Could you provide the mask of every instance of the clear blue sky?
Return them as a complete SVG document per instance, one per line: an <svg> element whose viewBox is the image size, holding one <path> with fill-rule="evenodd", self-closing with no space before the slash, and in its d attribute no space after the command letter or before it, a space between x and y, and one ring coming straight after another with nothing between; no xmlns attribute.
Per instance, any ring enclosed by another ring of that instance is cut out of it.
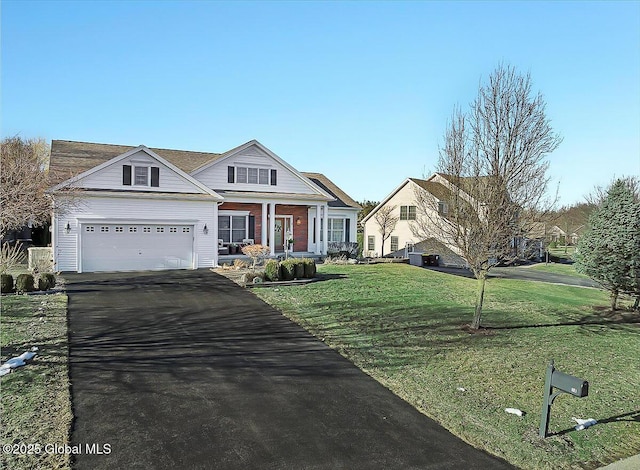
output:
<svg viewBox="0 0 640 470"><path fill-rule="evenodd" d="M474 99L479 83L502 61L532 75L534 87L546 96L548 116L565 141L549 158L553 180L560 183L561 205L579 201L597 185L605 185L615 176L640 174L640 2L168 2L164 1L38 2L4 0L1 4L2 26L2 136L21 136L221 152L255 138L301 171L322 171L356 199L381 199L408 176L420 177L433 171L445 127L455 103L465 107Z"/></svg>

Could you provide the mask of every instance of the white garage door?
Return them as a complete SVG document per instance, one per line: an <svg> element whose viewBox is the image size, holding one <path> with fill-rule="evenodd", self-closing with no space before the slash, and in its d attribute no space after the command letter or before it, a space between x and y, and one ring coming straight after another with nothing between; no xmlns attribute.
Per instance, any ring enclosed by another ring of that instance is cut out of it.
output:
<svg viewBox="0 0 640 470"><path fill-rule="evenodd" d="M193 267L193 226L187 225L103 224L86 224L81 227L81 256L83 272L108 271L159 270L166 269L189 269Z"/></svg>

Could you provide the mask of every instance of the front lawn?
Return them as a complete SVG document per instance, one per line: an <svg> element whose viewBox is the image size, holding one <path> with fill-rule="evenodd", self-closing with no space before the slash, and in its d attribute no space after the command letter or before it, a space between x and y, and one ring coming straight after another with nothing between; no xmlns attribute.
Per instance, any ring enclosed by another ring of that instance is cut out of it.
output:
<svg viewBox="0 0 640 470"><path fill-rule="evenodd" d="M69 433L72 417L68 373L68 353L66 316L67 296L60 294L48 295L15 295L3 296L1 300L1 321L0 344L2 348L1 359L3 363L8 359L28 351L34 346L39 348L34 359L27 364L0 378L1 395L0 410L2 421L1 444L27 444L24 449L32 453L23 453L17 448L18 454L0 453L0 468L23 469L40 469L47 468L66 469L70 467L69 456L44 447L49 443L61 446L69 443Z"/></svg>
<svg viewBox="0 0 640 470"><path fill-rule="evenodd" d="M577 272L574 264L554 263L540 263L527 268L528 269L532 269L536 271L547 272L555 274L569 275L581 278L588 279L588 276Z"/></svg>
<svg viewBox="0 0 640 470"><path fill-rule="evenodd" d="M639 323L610 319L601 307L608 305L608 294L598 290L523 281L488 279L483 326L481 334L470 334L464 327L472 318L475 281L401 264L349 266L323 265L318 270L325 280L301 287L255 290L256 294L299 323L397 394L471 444L503 457L521 468L593 468L640 452L640 362L638 358ZM541 439L538 435L545 369L553 357L559 370L588 379L590 383L589 397L581 399L561 395L553 405L550 426L553 437ZM597 419L600 424L583 431L574 431L572 417ZM527 413L521 418L504 412L507 407L519 408Z"/></svg>

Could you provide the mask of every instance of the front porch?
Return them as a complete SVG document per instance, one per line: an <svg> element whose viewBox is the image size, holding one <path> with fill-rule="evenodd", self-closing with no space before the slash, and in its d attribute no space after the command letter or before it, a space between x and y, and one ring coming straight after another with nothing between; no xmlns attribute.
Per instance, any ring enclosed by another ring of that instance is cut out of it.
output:
<svg viewBox="0 0 640 470"><path fill-rule="evenodd" d="M245 202L237 199L221 204L218 209L218 223L216 229L219 250L218 263L222 264L237 259L248 259L239 251L243 245L256 243L270 247L270 258L285 257L284 249L290 248L289 255L297 257L312 257L317 258L326 254L326 241L329 237L328 228L329 209L326 203L320 204L314 201L277 201Z"/></svg>

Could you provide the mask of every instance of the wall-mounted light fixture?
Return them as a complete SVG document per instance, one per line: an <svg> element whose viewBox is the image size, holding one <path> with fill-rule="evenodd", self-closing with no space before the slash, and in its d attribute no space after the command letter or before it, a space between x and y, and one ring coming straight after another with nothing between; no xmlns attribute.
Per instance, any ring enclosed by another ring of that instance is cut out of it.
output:
<svg viewBox="0 0 640 470"><path fill-rule="evenodd" d="M203 232L206 236L208 233L208 228L206 224L205 224L203 228Z"/></svg>
<svg viewBox="0 0 640 470"><path fill-rule="evenodd" d="M298 216L296 220L296 225L301 225L302 221L301 223L301 218Z"/></svg>
<svg viewBox="0 0 640 470"><path fill-rule="evenodd" d="M69 222L68 221L64 227L65 233L68 234L70 233L71 229Z"/></svg>

